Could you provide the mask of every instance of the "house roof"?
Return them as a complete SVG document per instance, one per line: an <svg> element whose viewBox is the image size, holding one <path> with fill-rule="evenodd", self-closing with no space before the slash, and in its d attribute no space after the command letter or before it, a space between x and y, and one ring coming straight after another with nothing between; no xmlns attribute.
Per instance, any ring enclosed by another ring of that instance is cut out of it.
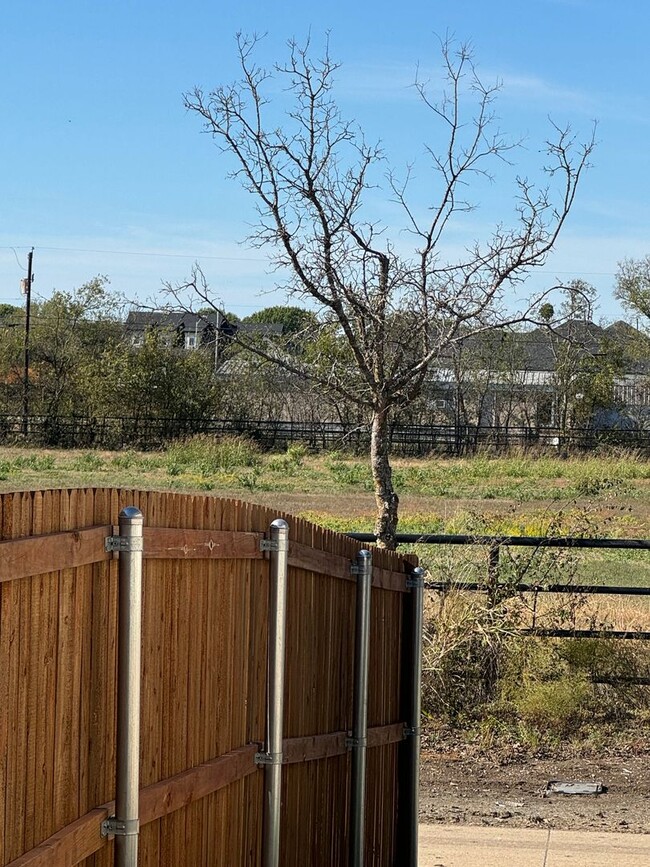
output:
<svg viewBox="0 0 650 867"><path fill-rule="evenodd" d="M126 321L126 328L132 330L145 330L153 327L175 329L180 327L185 331L196 331L201 332L209 325L216 327L219 323L221 315L215 312L201 315L183 311L143 311L137 310L129 312Z"/></svg>
<svg viewBox="0 0 650 867"><path fill-rule="evenodd" d="M185 311L137 311L129 311L126 321L126 329L132 331L145 331L151 328L160 328L172 330L180 329L184 332L195 332L200 334L208 327L215 328L222 324L227 319L224 315L215 311L204 314L198 314ZM283 325L276 324L236 323L238 332L247 333L252 333L268 335L283 334Z"/></svg>
<svg viewBox="0 0 650 867"><path fill-rule="evenodd" d="M519 367L529 371L550 372L556 369L558 350L564 341L571 344L578 356L596 356L616 348L622 351L625 370L630 373L650 373L650 360L639 356L638 350L639 340L643 338L642 333L623 321L617 321L606 327L586 320L569 320L554 328L539 327L523 332L507 332L500 330L469 338L466 345L477 351L494 355L498 349L494 341L505 340L507 333Z"/></svg>

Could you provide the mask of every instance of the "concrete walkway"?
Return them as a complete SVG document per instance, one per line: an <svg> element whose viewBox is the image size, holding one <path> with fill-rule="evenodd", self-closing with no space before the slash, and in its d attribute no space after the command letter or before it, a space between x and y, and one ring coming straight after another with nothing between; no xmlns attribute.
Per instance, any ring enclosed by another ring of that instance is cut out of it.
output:
<svg viewBox="0 0 650 867"><path fill-rule="evenodd" d="M650 835L527 829L505 829L490 827L470 826L420 825L420 848L419 867L559 867L564 864L573 867L650 867Z"/></svg>

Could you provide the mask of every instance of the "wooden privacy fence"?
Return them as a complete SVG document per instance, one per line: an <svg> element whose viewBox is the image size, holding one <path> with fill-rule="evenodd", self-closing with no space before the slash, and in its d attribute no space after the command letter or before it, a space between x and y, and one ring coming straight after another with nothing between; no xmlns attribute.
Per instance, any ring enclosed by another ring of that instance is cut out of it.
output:
<svg viewBox="0 0 650 867"><path fill-rule="evenodd" d="M0 866L111 865L114 843L101 834L101 823L112 814L115 791L116 739L117 560L105 547L121 508L135 505L144 514L144 537L140 741L140 865L260 865L265 772L255 758L265 740L266 717L269 562L261 542L278 513L249 504L210 497L110 489L17 492L0 496ZM288 579L280 863L289 867L348 865L350 777L349 739L353 704L355 580L350 570L361 544L286 515L290 530ZM413 824L412 780L407 769L412 750L408 718L413 613L408 580L416 560L377 550L373 552L368 715L367 794L364 841L366 865L408 864Z"/></svg>

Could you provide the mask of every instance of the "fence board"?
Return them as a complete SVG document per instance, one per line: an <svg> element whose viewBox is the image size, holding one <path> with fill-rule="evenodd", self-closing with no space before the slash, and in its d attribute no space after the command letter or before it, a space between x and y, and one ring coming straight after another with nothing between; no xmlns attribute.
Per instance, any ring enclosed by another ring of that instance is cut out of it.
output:
<svg viewBox="0 0 650 867"><path fill-rule="evenodd" d="M259 547L259 542L264 535L261 533L218 531L207 529L180 529L172 527L166 528L144 527L144 543L145 557L163 559L179 558L184 559L221 559L225 558L236 559L262 559L263 555Z"/></svg>
<svg viewBox="0 0 650 867"><path fill-rule="evenodd" d="M104 551L104 539L113 532L111 525L70 532L56 533L17 540L0 542L0 582L42 574L110 559L111 555Z"/></svg>

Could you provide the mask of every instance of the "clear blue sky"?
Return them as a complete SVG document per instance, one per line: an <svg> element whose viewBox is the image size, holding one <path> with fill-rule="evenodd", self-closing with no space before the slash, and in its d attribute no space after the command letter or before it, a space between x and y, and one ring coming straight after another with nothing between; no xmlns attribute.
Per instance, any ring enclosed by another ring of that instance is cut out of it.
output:
<svg viewBox="0 0 650 867"><path fill-rule="evenodd" d="M472 43L484 79L502 78L504 87L498 106L502 127L516 136L526 135L526 147L518 156L522 172L533 176L550 117L588 135L590 120L597 117L599 145L559 247L546 268L531 279L530 289L561 279L584 278L600 289L600 315L611 318L621 312L610 296L618 260L650 254L650 65L647 61L650 8L640 0L494 0L402 0L362 0L324 4L288 3L126 0L27 0L4 4L0 36L0 301L20 303L19 286L28 247L35 246L35 292L47 296L54 288L69 289L100 273L108 276L114 288L136 298L152 297L165 280L181 280L198 259L226 308L242 315L285 299L275 291L262 253L241 244L251 215L249 198L225 177L227 165L200 130L198 120L183 110L182 93L199 84L206 89L235 77L234 35L237 30L267 32L260 58L268 64L282 55L287 37L303 38L310 30L316 47L329 30L332 55L342 62L337 92L345 114L358 119L398 166L422 157L424 141L436 144L436 131L417 106L410 88L416 65L434 75L439 58L435 35L450 31ZM512 215L510 187L476 193L482 206L454 238L459 245Z"/></svg>

